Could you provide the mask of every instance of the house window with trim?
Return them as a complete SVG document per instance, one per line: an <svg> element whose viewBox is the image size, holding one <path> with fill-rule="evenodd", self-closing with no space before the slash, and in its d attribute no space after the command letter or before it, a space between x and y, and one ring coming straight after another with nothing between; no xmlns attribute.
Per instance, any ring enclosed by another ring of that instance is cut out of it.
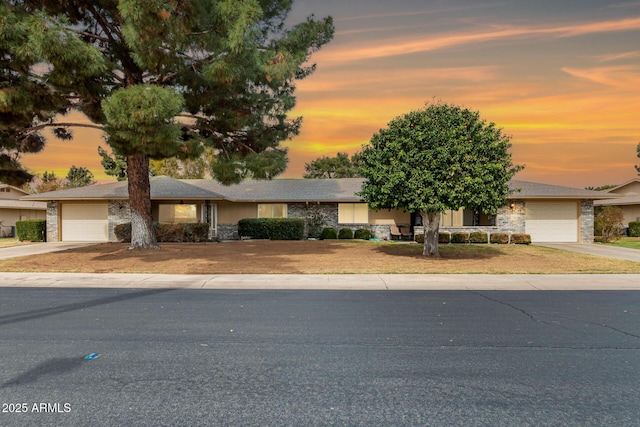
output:
<svg viewBox="0 0 640 427"><path fill-rule="evenodd" d="M258 204L258 218L287 218L287 204Z"/></svg>
<svg viewBox="0 0 640 427"><path fill-rule="evenodd" d="M368 205L365 203L339 203L338 206L338 224L368 224L369 220L368 215Z"/></svg>
<svg viewBox="0 0 640 427"><path fill-rule="evenodd" d="M197 206L194 204L160 204L158 207L158 216L159 222L168 223L199 223L197 215Z"/></svg>

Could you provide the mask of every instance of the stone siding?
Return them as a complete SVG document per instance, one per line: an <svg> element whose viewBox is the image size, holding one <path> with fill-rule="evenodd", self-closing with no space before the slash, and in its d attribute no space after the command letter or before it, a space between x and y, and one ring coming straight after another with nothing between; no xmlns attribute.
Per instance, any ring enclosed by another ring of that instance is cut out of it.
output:
<svg viewBox="0 0 640 427"><path fill-rule="evenodd" d="M59 226L58 217L59 207L59 203L55 201L47 201L46 218L46 242L56 242L61 240L61 236L59 234Z"/></svg>
<svg viewBox="0 0 640 427"><path fill-rule="evenodd" d="M525 209L526 205L524 200L511 200L509 205L499 209L496 218L496 231L510 233L525 233L526 217L526 211Z"/></svg>
<svg viewBox="0 0 640 427"><path fill-rule="evenodd" d="M108 238L110 242L117 242L118 240L115 234L115 227L120 224L131 222L131 218L130 205L128 200L108 200Z"/></svg>
<svg viewBox="0 0 640 427"><path fill-rule="evenodd" d="M238 240L239 238L238 228L238 224L217 224L217 232L216 237L221 240Z"/></svg>
<svg viewBox="0 0 640 427"><path fill-rule="evenodd" d="M338 229L338 203L291 203L287 205L287 218L298 218L305 219L305 226L304 235L308 237L308 220L314 216L317 215L321 217L323 222L322 228L332 227Z"/></svg>
<svg viewBox="0 0 640 427"><path fill-rule="evenodd" d="M580 230L580 243L594 243L594 229L595 217L593 200L581 200Z"/></svg>

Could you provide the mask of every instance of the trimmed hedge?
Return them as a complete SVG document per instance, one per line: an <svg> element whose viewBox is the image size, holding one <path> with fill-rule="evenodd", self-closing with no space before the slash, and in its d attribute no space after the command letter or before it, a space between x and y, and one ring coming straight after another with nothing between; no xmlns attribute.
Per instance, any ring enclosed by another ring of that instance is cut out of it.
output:
<svg viewBox="0 0 640 427"><path fill-rule="evenodd" d="M451 243L451 233L449 232L440 232L438 236L438 243L444 244L448 244Z"/></svg>
<svg viewBox="0 0 640 427"><path fill-rule="evenodd" d="M34 242L42 242L46 240L46 220L40 219L35 219L31 220L16 221L16 232L18 240L21 241L28 240Z"/></svg>
<svg viewBox="0 0 640 427"><path fill-rule="evenodd" d="M527 234L512 234L511 237L511 243L514 244L531 244L531 236Z"/></svg>
<svg viewBox="0 0 640 427"><path fill-rule="evenodd" d="M488 243L488 234L485 232L471 232L469 235L469 242L472 243L479 243L484 244Z"/></svg>
<svg viewBox="0 0 640 427"><path fill-rule="evenodd" d="M207 223L154 223L153 226L157 241L160 242L205 242L208 238L209 227ZM114 233L119 242L131 242L131 223L124 223L114 226Z"/></svg>
<svg viewBox="0 0 640 427"><path fill-rule="evenodd" d="M353 239L354 235L352 230L349 228L342 228L339 230L338 237L340 239Z"/></svg>
<svg viewBox="0 0 640 427"><path fill-rule="evenodd" d="M629 221L628 233L630 237L640 237L640 221Z"/></svg>
<svg viewBox="0 0 640 427"><path fill-rule="evenodd" d="M451 243L469 243L469 233L465 232L453 232L455 233L451 233Z"/></svg>
<svg viewBox="0 0 640 427"><path fill-rule="evenodd" d="M509 234L507 233L491 233L490 238L490 243L497 244L508 244L509 242Z"/></svg>
<svg viewBox="0 0 640 427"><path fill-rule="evenodd" d="M369 230L365 229L359 229L355 231L354 236L355 239L370 240L371 238L371 233Z"/></svg>
<svg viewBox="0 0 640 427"><path fill-rule="evenodd" d="M285 240L302 240L304 236L304 220L299 218L247 218L239 221L238 226L238 232L241 237L248 237L256 239Z"/></svg>
<svg viewBox="0 0 640 427"><path fill-rule="evenodd" d="M424 234L415 234L414 236L414 240L418 243L424 243Z"/></svg>
<svg viewBox="0 0 640 427"><path fill-rule="evenodd" d="M323 240L332 239L337 239L337 233L335 229L333 228L323 228L321 232L320 238Z"/></svg>

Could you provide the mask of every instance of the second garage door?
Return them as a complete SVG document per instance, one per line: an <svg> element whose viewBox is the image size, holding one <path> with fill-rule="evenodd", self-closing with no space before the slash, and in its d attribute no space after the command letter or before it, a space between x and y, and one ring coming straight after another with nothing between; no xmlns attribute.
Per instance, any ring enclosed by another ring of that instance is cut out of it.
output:
<svg viewBox="0 0 640 427"><path fill-rule="evenodd" d="M62 205L62 219L61 224L63 241L108 241L108 207L106 203L84 204L74 204L68 203Z"/></svg>
<svg viewBox="0 0 640 427"><path fill-rule="evenodd" d="M531 235L532 242L578 242L578 206L577 202L568 202L546 201L532 202L528 201L526 204L526 221L525 226L527 234Z"/></svg>

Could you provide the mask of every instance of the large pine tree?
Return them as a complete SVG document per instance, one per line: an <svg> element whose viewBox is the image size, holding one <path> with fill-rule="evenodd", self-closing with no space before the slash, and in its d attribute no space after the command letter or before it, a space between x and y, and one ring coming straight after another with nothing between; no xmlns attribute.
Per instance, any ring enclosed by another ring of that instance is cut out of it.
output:
<svg viewBox="0 0 640 427"><path fill-rule="evenodd" d="M0 48L3 54L0 87L0 155L1 179L27 180L31 177L19 164L19 153L39 151L46 143L40 132L50 126L58 137L71 139L74 123L66 123L62 115L74 109L82 112L98 127L104 129L107 141L114 153L126 157L132 220L132 247L156 247L152 228L149 177L149 159L188 158L200 155L204 146L212 147L218 153L211 172L215 178L225 183L237 182L248 177L268 179L282 172L286 166L286 152L278 143L298 133L301 119L286 117L295 104L295 81L311 74L316 66L307 63L309 56L333 37L332 18L316 20L312 17L288 29L284 24L293 0L109 0L95 1L73 0L3 1L0 7Z"/></svg>

